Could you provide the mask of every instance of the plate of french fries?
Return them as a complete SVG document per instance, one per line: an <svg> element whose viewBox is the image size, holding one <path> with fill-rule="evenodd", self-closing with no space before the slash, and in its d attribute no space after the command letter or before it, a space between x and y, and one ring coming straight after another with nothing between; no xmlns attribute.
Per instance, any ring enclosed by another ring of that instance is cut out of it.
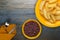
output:
<svg viewBox="0 0 60 40"><path fill-rule="evenodd" d="M49 27L56 27L60 26L60 0L38 0L35 7L35 13L37 18L40 22L41 23L46 26Z"/></svg>

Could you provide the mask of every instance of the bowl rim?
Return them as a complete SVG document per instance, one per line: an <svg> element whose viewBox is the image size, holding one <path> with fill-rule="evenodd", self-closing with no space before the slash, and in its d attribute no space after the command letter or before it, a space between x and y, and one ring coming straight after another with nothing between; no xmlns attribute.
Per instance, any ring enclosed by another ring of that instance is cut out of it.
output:
<svg viewBox="0 0 60 40"><path fill-rule="evenodd" d="M27 20L26 20L22 26L22 33L26 38L30 39L34 39L38 38L41 34L42 30L42 28L40 24L37 20L31 19ZM24 25L28 22L30 21L33 21L38 23L40 30L39 32L36 36L32 37L27 36L24 32Z"/></svg>

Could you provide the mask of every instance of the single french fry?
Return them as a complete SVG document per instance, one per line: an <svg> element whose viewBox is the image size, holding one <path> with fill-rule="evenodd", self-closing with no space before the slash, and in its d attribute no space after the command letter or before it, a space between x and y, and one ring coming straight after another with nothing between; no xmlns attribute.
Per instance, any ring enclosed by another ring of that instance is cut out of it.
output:
<svg viewBox="0 0 60 40"><path fill-rule="evenodd" d="M59 16L55 16L56 20L60 20L60 14Z"/></svg>
<svg viewBox="0 0 60 40"><path fill-rule="evenodd" d="M54 15L56 14L56 9L52 9L54 10L51 10L48 12Z"/></svg>
<svg viewBox="0 0 60 40"><path fill-rule="evenodd" d="M55 9L56 8L52 7L48 9L48 12L52 13L53 11L54 13Z"/></svg>
<svg viewBox="0 0 60 40"><path fill-rule="evenodd" d="M43 15L44 14L43 11L40 10L40 14Z"/></svg>
<svg viewBox="0 0 60 40"><path fill-rule="evenodd" d="M45 5L45 9L48 11L49 10L48 5L48 1Z"/></svg>
<svg viewBox="0 0 60 40"><path fill-rule="evenodd" d="M58 11L57 11L55 15L60 15L60 10Z"/></svg>
<svg viewBox="0 0 60 40"><path fill-rule="evenodd" d="M56 3L54 7L50 4L48 3L46 3L45 7L48 12L49 10L49 12L54 10L55 9Z"/></svg>
<svg viewBox="0 0 60 40"><path fill-rule="evenodd" d="M46 2L47 1L42 1L40 5L40 10L42 11L44 6Z"/></svg>
<svg viewBox="0 0 60 40"><path fill-rule="evenodd" d="M51 8L52 6L52 8L56 7L57 3L52 3L54 4L48 4L48 8Z"/></svg>
<svg viewBox="0 0 60 40"><path fill-rule="evenodd" d="M51 23L54 23L54 21L52 20L47 20Z"/></svg>
<svg viewBox="0 0 60 40"><path fill-rule="evenodd" d="M53 3L58 1L57 0L48 0L49 3Z"/></svg>
<svg viewBox="0 0 60 40"><path fill-rule="evenodd" d="M60 14L60 10L55 13Z"/></svg>
<svg viewBox="0 0 60 40"><path fill-rule="evenodd" d="M50 23L54 23L54 22L51 17L51 16L50 14L50 19L48 20Z"/></svg>
<svg viewBox="0 0 60 40"><path fill-rule="evenodd" d="M46 9L43 10L44 16L47 20L48 19L47 14L47 13Z"/></svg>
<svg viewBox="0 0 60 40"><path fill-rule="evenodd" d="M51 15L51 21L52 19L54 23L56 20L54 16L55 15Z"/></svg>
<svg viewBox="0 0 60 40"><path fill-rule="evenodd" d="M56 14L56 10L55 8L52 12L52 14Z"/></svg>
<svg viewBox="0 0 60 40"><path fill-rule="evenodd" d="M45 6L47 9L48 5L48 2L46 2Z"/></svg>
<svg viewBox="0 0 60 40"><path fill-rule="evenodd" d="M60 7L58 6L56 7L57 11L60 10Z"/></svg>
<svg viewBox="0 0 60 40"><path fill-rule="evenodd" d="M47 13L47 16L49 20L51 19L50 14L51 13Z"/></svg>

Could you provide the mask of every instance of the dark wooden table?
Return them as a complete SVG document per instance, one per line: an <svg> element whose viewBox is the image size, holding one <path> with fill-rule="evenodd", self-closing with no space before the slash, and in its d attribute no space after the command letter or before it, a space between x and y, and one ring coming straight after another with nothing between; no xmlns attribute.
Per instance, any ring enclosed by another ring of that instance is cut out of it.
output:
<svg viewBox="0 0 60 40"><path fill-rule="evenodd" d="M9 1L5 0L0 0L0 24L1 24L8 20L9 19L10 19L10 23L14 23L17 24L16 31L17 29L17 33L16 36L11 40L29 40L23 36L22 32L21 28L22 30L22 25L24 22L25 21L28 19L33 19L37 20L35 14L34 9L36 1L37 0L7 0ZM56 28L48 28L40 23L42 26L42 32L41 35L35 40L60 40L60 27Z"/></svg>

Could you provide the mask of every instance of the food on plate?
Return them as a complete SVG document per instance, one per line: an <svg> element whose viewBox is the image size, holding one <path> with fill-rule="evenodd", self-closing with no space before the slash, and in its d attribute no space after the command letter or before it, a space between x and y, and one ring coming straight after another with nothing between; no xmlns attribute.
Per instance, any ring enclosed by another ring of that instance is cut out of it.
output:
<svg viewBox="0 0 60 40"><path fill-rule="evenodd" d="M55 16L56 20L58 20L59 22L60 18L60 14L59 16Z"/></svg>
<svg viewBox="0 0 60 40"><path fill-rule="evenodd" d="M48 0L49 3L53 3L57 1L58 0Z"/></svg>
<svg viewBox="0 0 60 40"><path fill-rule="evenodd" d="M41 11L41 15L43 15L43 17L47 20L49 21L47 22L54 23L58 20L60 20L60 1L56 0L42 0L39 8Z"/></svg>
<svg viewBox="0 0 60 40"><path fill-rule="evenodd" d="M33 37L37 35L39 33L40 29L39 25L36 23L38 22L30 21L26 23L24 27L24 30L25 34L31 37Z"/></svg>
<svg viewBox="0 0 60 40"><path fill-rule="evenodd" d="M42 1L40 5L40 10L42 11L44 6L46 2L47 1Z"/></svg>

